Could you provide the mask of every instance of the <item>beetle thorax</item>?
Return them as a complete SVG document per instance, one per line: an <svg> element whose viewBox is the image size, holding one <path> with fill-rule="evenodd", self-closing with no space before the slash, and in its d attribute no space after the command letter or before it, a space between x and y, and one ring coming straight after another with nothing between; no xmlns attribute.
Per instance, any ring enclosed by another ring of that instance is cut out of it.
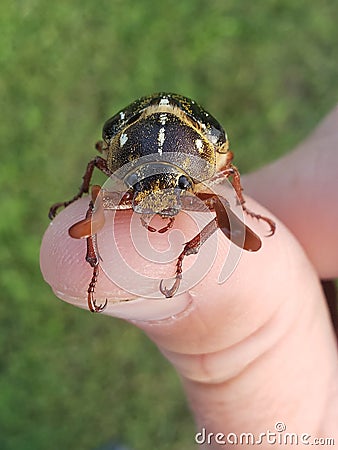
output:
<svg viewBox="0 0 338 450"><path fill-rule="evenodd" d="M154 161L170 159L193 179L206 180L214 174L216 161L215 148L205 137L201 131L182 113L171 110L166 111L164 107L153 112L148 110L141 115L138 120L126 127L108 142L107 162L109 169L113 172L128 164L146 156L153 155Z"/></svg>

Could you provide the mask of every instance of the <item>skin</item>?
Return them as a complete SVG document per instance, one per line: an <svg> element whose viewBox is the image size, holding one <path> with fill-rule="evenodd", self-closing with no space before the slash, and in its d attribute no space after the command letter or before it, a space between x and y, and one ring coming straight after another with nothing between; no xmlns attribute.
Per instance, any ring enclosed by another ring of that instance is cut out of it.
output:
<svg viewBox="0 0 338 450"><path fill-rule="evenodd" d="M266 237L266 225L247 217L246 222L262 239L263 247L259 252L243 252L237 268L223 285L217 282L230 242L218 231L218 248L213 267L200 283L185 293L168 300L152 300L139 298L123 291L104 274L100 274L96 292L98 302L109 299L105 314L126 319L143 330L155 342L162 353L173 365L180 376L199 431L204 428L210 433L234 433L251 432L257 435L273 429L276 422L285 422L287 432L310 434L309 443L316 437L333 437L338 443L338 373L336 340L319 280L338 276L337 188L338 144L338 111L337 107L324 120L309 138L288 155L244 179L245 191L270 209L269 211L246 196L249 209L276 219L277 231L273 237ZM84 259L85 241L68 237L68 228L85 215L89 199L80 199L59 213L46 232L41 246L41 269L44 277L59 298L86 309L86 290L92 271ZM174 273L174 262L165 265L148 262L144 264L134 248L126 231L131 219L130 211L118 215L114 227L122 248L138 270L154 278L167 278ZM191 238L195 234L194 225L181 213L173 227ZM152 244L161 246L165 235L151 233ZM191 255L184 262L185 269L195 262L197 256ZM211 436L211 443L204 448L224 448ZM210 241L203 245L213 248ZM271 448L265 443L260 448Z"/></svg>

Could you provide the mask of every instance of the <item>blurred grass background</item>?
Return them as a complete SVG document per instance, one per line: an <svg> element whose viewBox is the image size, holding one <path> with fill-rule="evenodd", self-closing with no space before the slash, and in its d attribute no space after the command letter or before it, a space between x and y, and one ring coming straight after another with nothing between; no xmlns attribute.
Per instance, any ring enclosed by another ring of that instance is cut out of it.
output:
<svg viewBox="0 0 338 450"><path fill-rule="evenodd" d="M111 115L138 97L161 90L177 92L193 98L206 107L228 130L238 167L245 172L273 160L295 146L337 102L338 80L337 60L338 36L338 5L337 1L249 0L186 0L182 2L141 0L89 1L4 0L0 6L0 60L1 140L0 189L1 203L0 228L1 237L0 260L0 450L35 449L95 449L115 439L136 450L155 449L193 449L194 427L176 374L141 332L123 322L77 309L57 300L43 281L39 269L39 244L48 222L47 214L50 204L75 194L87 162L94 153L93 145L100 136L102 124Z"/></svg>

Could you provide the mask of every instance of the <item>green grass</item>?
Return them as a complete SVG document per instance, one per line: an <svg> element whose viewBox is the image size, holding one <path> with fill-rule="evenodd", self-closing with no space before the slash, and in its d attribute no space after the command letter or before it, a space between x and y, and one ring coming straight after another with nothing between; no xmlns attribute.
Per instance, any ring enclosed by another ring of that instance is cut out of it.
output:
<svg viewBox="0 0 338 450"><path fill-rule="evenodd" d="M119 440L137 450L154 449L192 449L194 428L176 374L144 335L129 324L102 316L94 316L58 301L43 281L39 269L39 246L44 230L48 226L47 211L53 202L69 198L77 189L86 163L94 152L93 144L99 137L104 120L139 96L162 90L177 92L195 98L223 123L228 132L239 168L245 172L277 158L298 143L338 99L337 50L338 46L337 1L282 1L195 0L155 2L151 0L80 1L6 0L0 6L0 58L1 140L0 191L1 203L0 230L1 241L0 256L0 450L80 449L91 450L111 440Z"/></svg>

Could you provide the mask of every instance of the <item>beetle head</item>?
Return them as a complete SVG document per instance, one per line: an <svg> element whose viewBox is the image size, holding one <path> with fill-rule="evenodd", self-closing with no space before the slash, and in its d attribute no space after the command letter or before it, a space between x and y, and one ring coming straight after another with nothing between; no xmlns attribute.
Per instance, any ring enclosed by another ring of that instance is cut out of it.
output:
<svg viewBox="0 0 338 450"><path fill-rule="evenodd" d="M181 208L181 202L180 198L183 193L193 188L193 181L186 173L179 168L171 164L165 163L153 163L135 168L133 172L129 173L125 179L126 184L133 190L133 200L132 204L134 212L142 214L157 214L171 217L177 215Z"/></svg>

